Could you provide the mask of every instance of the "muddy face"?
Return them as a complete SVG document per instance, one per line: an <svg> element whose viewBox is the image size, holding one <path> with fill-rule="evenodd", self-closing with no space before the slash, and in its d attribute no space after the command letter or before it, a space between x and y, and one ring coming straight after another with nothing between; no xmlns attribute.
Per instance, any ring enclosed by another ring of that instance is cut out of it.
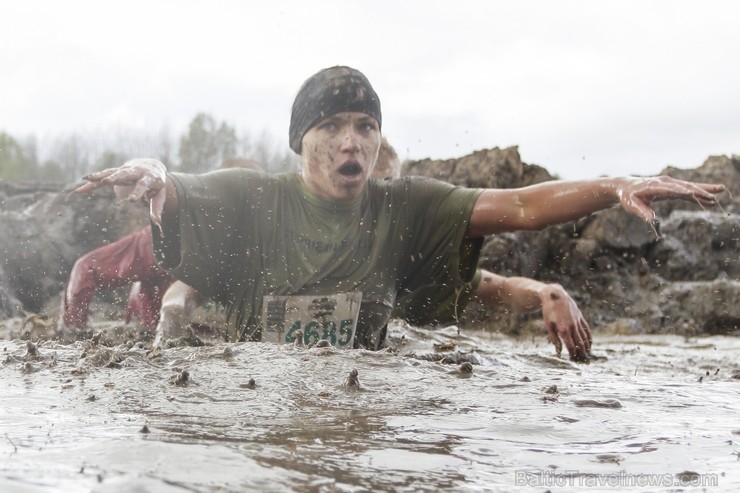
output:
<svg viewBox="0 0 740 493"><path fill-rule="evenodd" d="M304 135L302 149L302 178L307 189L315 195L328 200L347 201L355 199L360 196L375 165L380 145L380 133L378 123L375 119L363 113L355 112L343 112L332 116L320 122Z"/></svg>

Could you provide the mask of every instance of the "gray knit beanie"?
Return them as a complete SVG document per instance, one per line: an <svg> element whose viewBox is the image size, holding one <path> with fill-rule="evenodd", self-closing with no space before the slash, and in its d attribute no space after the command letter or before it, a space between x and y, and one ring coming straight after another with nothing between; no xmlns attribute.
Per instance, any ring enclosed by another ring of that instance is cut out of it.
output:
<svg viewBox="0 0 740 493"><path fill-rule="evenodd" d="M376 119L380 128L382 118L379 98L366 77L356 69L344 66L336 66L322 70L305 81L299 91L293 104L289 132L289 143L292 150L301 155L302 149L302 138L315 124L328 117L341 112L363 112Z"/></svg>

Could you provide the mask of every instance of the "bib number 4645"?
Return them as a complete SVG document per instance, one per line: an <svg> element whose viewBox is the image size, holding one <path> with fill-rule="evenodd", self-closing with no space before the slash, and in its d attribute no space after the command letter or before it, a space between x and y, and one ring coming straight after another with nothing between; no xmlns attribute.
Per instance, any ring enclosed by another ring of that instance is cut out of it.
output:
<svg viewBox="0 0 740 493"><path fill-rule="evenodd" d="M285 339L285 343L293 343L296 339L296 332L302 329L303 335L303 343L307 345L311 344L323 339L329 341L332 345L344 348L348 346L352 341L352 330L354 321L350 319L339 320L339 328L334 321L321 322L315 321L309 321L303 328L300 320L295 320L287 332Z"/></svg>
<svg viewBox="0 0 740 493"><path fill-rule="evenodd" d="M304 344L308 345L323 339L328 341L337 348L352 348L362 299L362 292L351 292L338 294L320 295L265 296L263 300L262 321L262 341L280 344L294 343L301 330Z"/></svg>

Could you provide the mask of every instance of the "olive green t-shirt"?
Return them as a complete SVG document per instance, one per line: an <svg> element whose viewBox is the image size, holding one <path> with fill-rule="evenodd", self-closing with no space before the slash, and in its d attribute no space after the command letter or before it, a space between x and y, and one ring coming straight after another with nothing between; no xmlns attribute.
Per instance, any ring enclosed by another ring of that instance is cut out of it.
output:
<svg viewBox="0 0 740 493"><path fill-rule="evenodd" d="M430 285L460 286L473 277L481 242L467 240L465 236L470 216L481 190L458 187L439 181L418 177L389 180L370 179L362 196L352 202L338 203L319 198L305 189L301 177L295 173L273 175L245 169L227 169L201 175L169 174L177 190L179 212L176 224L164 225L164 237L154 233L155 253L162 266L206 296L211 297L227 306L230 325L236 328L233 339L260 340L261 306L265 295L324 295L358 291L363 293L354 346L376 349L383 343L386 326L398 293Z"/></svg>
<svg viewBox="0 0 740 493"><path fill-rule="evenodd" d="M460 323L461 315L472 299L482 279L482 272L478 269L471 280L463 285L445 284L447 285L436 284L420 287L411 292L400 292L397 297L396 304L392 312L392 317L401 319L412 325L418 326Z"/></svg>

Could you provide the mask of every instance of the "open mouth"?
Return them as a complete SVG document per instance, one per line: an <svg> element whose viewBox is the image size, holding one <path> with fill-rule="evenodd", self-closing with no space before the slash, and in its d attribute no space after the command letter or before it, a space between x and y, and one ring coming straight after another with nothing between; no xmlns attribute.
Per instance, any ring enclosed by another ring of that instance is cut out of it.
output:
<svg viewBox="0 0 740 493"><path fill-rule="evenodd" d="M358 162L352 161L353 162L348 162L339 167L338 171L341 175L350 177L358 175L362 173L362 167Z"/></svg>

